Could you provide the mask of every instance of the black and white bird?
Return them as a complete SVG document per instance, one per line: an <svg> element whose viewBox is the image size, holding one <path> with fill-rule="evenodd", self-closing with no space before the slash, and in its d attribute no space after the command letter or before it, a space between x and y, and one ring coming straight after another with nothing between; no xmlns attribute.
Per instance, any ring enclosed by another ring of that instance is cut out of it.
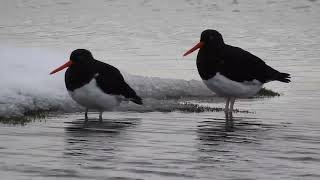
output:
<svg viewBox="0 0 320 180"><path fill-rule="evenodd" d="M65 74L65 84L69 94L76 102L86 108L85 115L85 121L89 120L88 119L88 109L98 110L100 112L99 116L99 120L102 121L102 112L105 110L110 110L115 107L119 105L121 101L125 100L129 100L135 103L140 105L142 104L142 100L136 93L125 81L122 75L118 69L110 65L94 59L90 51L83 49L77 49L72 52L70 56L70 60L66 63L53 71L49 74L53 74L64 69L68 67L68 68Z"/></svg>
<svg viewBox="0 0 320 180"><path fill-rule="evenodd" d="M197 68L201 78L207 87L218 95L222 96L226 98L225 112L232 113L234 104L236 98L246 98L254 95L262 88L263 84L272 81L278 81L288 83L290 82L290 74L286 73L282 73L269 66L262 60L258 57L240 48L225 44L222 36L218 31L209 29L202 32L201 35L200 42L186 52L183 56L185 56L200 48L197 57Z"/></svg>

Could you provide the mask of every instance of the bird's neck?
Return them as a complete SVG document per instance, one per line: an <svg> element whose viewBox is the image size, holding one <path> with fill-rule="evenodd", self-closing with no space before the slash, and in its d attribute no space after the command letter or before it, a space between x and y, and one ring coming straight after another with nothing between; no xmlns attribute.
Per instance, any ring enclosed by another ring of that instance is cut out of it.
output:
<svg viewBox="0 0 320 180"><path fill-rule="evenodd" d="M68 76L67 77L73 81L87 81L91 80L95 73L94 71L95 71L94 65L94 61L89 61L91 62L88 62L80 64L75 64L70 67L67 72Z"/></svg>
<svg viewBox="0 0 320 180"><path fill-rule="evenodd" d="M87 84L91 81L95 74L92 67L88 66L84 66L80 65L81 66L72 66L68 68L65 74L65 82L66 88L70 91L72 91L78 88L83 86L83 85Z"/></svg>
<svg viewBox="0 0 320 180"><path fill-rule="evenodd" d="M216 74L218 70L219 56L222 47L220 46L205 46L199 50L197 57L197 65L198 71L200 75L203 80L207 80L211 78Z"/></svg>

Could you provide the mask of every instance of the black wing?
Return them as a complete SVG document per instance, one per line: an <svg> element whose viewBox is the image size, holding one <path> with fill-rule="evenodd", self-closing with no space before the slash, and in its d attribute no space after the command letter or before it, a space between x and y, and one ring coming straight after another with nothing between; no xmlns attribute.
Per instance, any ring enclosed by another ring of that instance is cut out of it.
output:
<svg viewBox="0 0 320 180"><path fill-rule="evenodd" d="M142 104L142 100L136 93L125 81L122 75L118 69L108 64L99 61L95 61L95 66L97 70L97 74L95 76L96 82L97 80L97 86L101 88L103 92L110 94L117 95L121 95L136 103L137 104Z"/></svg>
<svg viewBox="0 0 320 180"><path fill-rule="evenodd" d="M263 83L271 81L276 80L283 82L290 82L290 75L286 73L282 73L276 70L269 66L262 60L258 57L240 48L227 45L221 53L218 58L220 58L219 69L220 72L227 77L238 82L249 81L256 79Z"/></svg>

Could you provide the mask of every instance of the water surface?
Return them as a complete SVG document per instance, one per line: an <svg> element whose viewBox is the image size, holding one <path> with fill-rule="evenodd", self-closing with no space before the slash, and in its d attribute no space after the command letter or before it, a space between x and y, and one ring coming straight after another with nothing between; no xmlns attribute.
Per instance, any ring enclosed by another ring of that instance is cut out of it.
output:
<svg viewBox="0 0 320 180"><path fill-rule="evenodd" d="M245 0L216 2L206 0L194 2L186 0L170 1L143 0L139 1L82 1L60 0L55 2L10 0L1 2L0 11L0 24L1 54L3 65L1 69L0 112L4 114L18 114L28 107L34 110L44 107L59 107L69 113L54 113L43 119L38 118L28 123L17 125L2 123L0 127L0 171L3 179L266 179L319 179L320 157L320 124L318 119L320 103L320 64L319 60L320 38L320 6L319 1L290 0L276 1L266 0L255 2ZM181 55L199 39L200 32L207 28L219 29L227 43L241 47L255 54L280 71L289 72L292 76L292 83L288 84L273 82L265 86L280 93L280 97L245 99L236 101L235 107L243 112L234 113L233 121L227 120L223 112L204 112L178 111L180 106L174 101L186 101L215 108L221 108L225 105L218 97L206 98L201 94L209 95L197 81L186 81L192 79L199 80L195 64L195 54L182 59ZM83 114L75 112L80 110L68 97L63 85L63 73L49 78L48 74L52 68L65 62L70 52L77 48L89 48L96 57L119 68L124 72L140 76L125 76L146 98L145 110L132 105L124 105L118 111L104 113L104 121L101 125L97 121L98 114L90 113L91 121L87 124L83 124ZM179 93L184 93L183 98L179 100ZM192 95L191 100L185 97Z"/></svg>

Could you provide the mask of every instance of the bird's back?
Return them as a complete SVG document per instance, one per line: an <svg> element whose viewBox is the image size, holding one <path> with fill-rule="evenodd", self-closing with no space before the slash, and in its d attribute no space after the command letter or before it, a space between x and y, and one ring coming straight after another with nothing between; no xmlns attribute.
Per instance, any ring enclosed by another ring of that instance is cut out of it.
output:
<svg viewBox="0 0 320 180"><path fill-rule="evenodd" d="M80 88L89 83L95 79L97 88L101 89L105 93L111 95L121 95L129 99L138 104L142 104L142 100L135 92L125 81L119 70L113 66L110 65L97 60L95 60L86 66L79 67L73 66L67 69L65 76L65 80L66 86L69 91L73 91L76 89Z"/></svg>
<svg viewBox="0 0 320 180"><path fill-rule="evenodd" d="M99 61L95 61L96 74L94 75L96 79L98 87L99 87L106 93L116 95L121 95L130 100L138 104L142 104L142 100L141 99L136 93L125 81L122 75L118 69L108 64Z"/></svg>
<svg viewBox="0 0 320 180"><path fill-rule="evenodd" d="M288 81L289 75L285 73L281 73L269 66L262 60L258 57L254 55L249 52L237 47L227 45L215 56L219 62L218 67L218 71L222 72L225 76L235 81L240 82L247 81L251 81L255 79L261 82L261 83L265 83L270 81L277 80L284 82Z"/></svg>

